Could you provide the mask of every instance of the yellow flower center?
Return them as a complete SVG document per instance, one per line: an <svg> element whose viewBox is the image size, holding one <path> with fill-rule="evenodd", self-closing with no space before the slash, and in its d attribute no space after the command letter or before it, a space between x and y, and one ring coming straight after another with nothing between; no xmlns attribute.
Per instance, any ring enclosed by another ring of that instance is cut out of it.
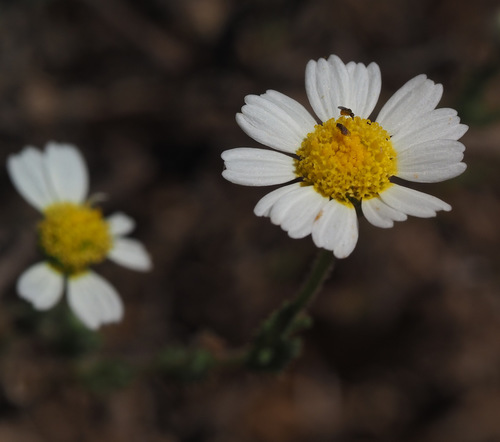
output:
<svg viewBox="0 0 500 442"><path fill-rule="evenodd" d="M88 206L65 202L53 204L44 210L45 218L38 224L39 242L50 263L58 270L68 275L75 275L85 270L89 265L98 263L104 260L112 245L112 240L108 224L103 218L100 210Z"/></svg>
<svg viewBox="0 0 500 442"><path fill-rule="evenodd" d="M346 205L352 206L352 202L375 197L385 189L391 185L390 178L397 173L396 154L391 142L389 134L378 123L358 117L342 116L337 119L331 119L320 125L315 125L315 131L308 134L296 153L299 157L295 161L295 172L297 176L303 178L304 185L312 185L323 196L334 199Z"/></svg>

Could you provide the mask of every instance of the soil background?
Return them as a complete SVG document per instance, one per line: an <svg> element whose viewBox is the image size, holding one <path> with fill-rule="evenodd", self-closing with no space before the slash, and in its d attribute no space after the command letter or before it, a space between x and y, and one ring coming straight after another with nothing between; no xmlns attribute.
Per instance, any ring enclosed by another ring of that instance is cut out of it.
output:
<svg viewBox="0 0 500 442"><path fill-rule="evenodd" d="M500 8L497 1L460 2L449 0L400 1L254 0L4 0L0 2L0 160L30 144L41 148L51 140L78 145L89 164L92 193L104 192L109 197L101 204L105 215L121 209L138 221L133 236L143 241L152 254L155 268L151 273L136 273L107 262L95 268L118 288L126 307L124 322L91 333L81 329L63 303L51 312L36 312L16 295L15 282L25 268L39 259L34 228L40 215L14 191L4 167L0 169L0 297L0 442L125 442L132 441L173 442L491 442L500 441ZM276 89L307 105L303 73L308 60L337 54L344 60L380 64L383 84L379 106L409 79L423 72L445 87L440 107L454 107L470 130L465 136L467 172L446 183L412 186L450 202L454 210L431 219L412 218L385 231L360 220L360 240L352 256L339 262L309 312L315 324L305 333L303 354L280 374L250 373L242 369L217 370L200 380L181 371L177 378L146 369L134 376L129 367L141 367L160 351L170 348L204 348L223 356L248 343L260 323L299 287L318 251L309 237L296 241L266 219L254 217L253 206L269 189L237 186L222 179L221 152L232 147L259 146L239 129L234 118L248 95Z"/></svg>

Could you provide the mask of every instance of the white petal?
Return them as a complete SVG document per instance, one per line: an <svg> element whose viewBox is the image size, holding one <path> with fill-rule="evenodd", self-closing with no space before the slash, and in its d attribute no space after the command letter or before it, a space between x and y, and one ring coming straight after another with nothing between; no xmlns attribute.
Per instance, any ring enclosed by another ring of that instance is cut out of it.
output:
<svg viewBox="0 0 500 442"><path fill-rule="evenodd" d="M313 240L317 246L328 250L332 250L335 256L340 259L345 258L351 254L355 247L358 239L358 224L356 212L354 208L340 203L335 200L331 200L322 210L318 215L316 220L313 226L312 235Z"/></svg>
<svg viewBox="0 0 500 442"><path fill-rule="evenodd" d="M245 133L262 144L291 154L297 150L308 133L314 131L315 120L303 106L294 100L276 91L268 91L261 96L251 95L245 97L246 104L242 108L242 113L237 114L236 120Z"/></svg>
<svg viewBox="0 0 500 442"><path fill-rule="evenodd" d="M419 166L412 169L408 168L407 169L398 171L397 177L410 181L424 183L431 183L440 182L459 176L465 171L467 167L465 163L460 162L454 164L443 166L439 168L435 168L433 164L431 163L426 166L424 165Z"/></svg>
<svg viewBox="0 0 500 442"><path fill-rule="evenodd" d="M422 115L403 127L391 140L396 148L405 149L417 144L439 139L458 140L464 135L469 127L460 123L460 119L455 110L447 108L440 108L431 111Z"/></svg>
<svg viewBox="0 0 500 442"><path fill-rule="evenodd" d="M329 57L328 61L322 58L317 61L310 60L306 67L305 83L307 96L312 107L317 116L324 122L340 115L339 106L350 107L351 103L350 98L350 81L348 72L346 67L339 57L333 55Z"/></svg>
<svg viewBox="0 0 500 442"><path fill-rule="evenodd" d="M442 181L456 176L463 172L466 168L465 164L460 163L463 158L463 154L465 147L462 143L452 140L434 140L412 146L412 147L399 152L397 164L398 170L397 176L411 181L424 182L433 182Z"/></svg>
<svg viewBox="0 0 500 442"><path fill-rule="evenodd" d="M271 211L270 216L273 223L281 226L283 230L287 231L290 237L295 238L303 238L311 233L315 218L322 208L329 200L318 193L313 186L300 186L284 195L274 205Z"/></svg>
<svg viewBox="0 0 500 442"><path fill-rule="evenodd" d="M354 114L363 118L368 118L373 110L379 98L381 87L381 75L379 67L376 63L372 63L367 67L361 63L351 62L347 64L347 68L349 75L351 89L349 105L344 107L350 107Z"/></svg>
<svg viewBox="0 0 500 442"><path fill-rule="evenodd" d="M285 111L289 116L293 118L294 122L300 126L302 132L309 133L317 123L315 119L306 108L295 100L279 92L272 90L267 90L265 94L261 97L273 103L274 103Z"/></svg>
<svg viewBox="0 0 500 442"><path fill-rule="evenodd" d="M386 118L399 106L406 101L408 101L408 98L412 96L412 93L416 90L425 82L427 78L425 74L421 74L411 79L406 83L397 91L396 91L384 105L380 111L376 120L382 124L382 121Z"/></svg>
<svg viewBox="0 0 500 442"><path fill-rule="evenodd" d="M398 166L423 162L428 162L429 158L438 163L448 161L449 164L455 163L463 158L463 153L465 149L464 145L458 141L442 139L440 140L433 140L414 145L410 148L399 150L398 148L397 156Z"/></svg>
<svg viewBox="0 0 500 442"><path fill-rule="evenodd" d="M381 74L379 66L376 63L372 62L367 67L369 81L368 90L365 107L363 111L360 110L360 115L364 118L368 118L373 111L378 101L380 95L381 87Z"/></svg>
<svg viewBox="0 0 500 442"><path fill-rule="evenodd" d="M386 205L380 198L376 197L377 198L363 199L361 205L364 216L374 226L382 228L388 228L392 227L395 221L404 221L407 219L407 215L392 208Z"/></svg>
<svg viewBox="0 0 500 442"><path fill-rule="evenodd" d="M131 269L139 271L148 271L152 269L152 262L149 254L141 242L128 238L115 238L113 241L113 246L108 255L108 258L112 260L118 264Z"/></svg>
<svg viewBox="0 0 500 442"><path fill-rule="evenodd" d="M281 187L269 193L259 200L257 204L254 209L254 214L257 216L269 216L272 208L275 203L286 194L297 188L301 186L301 183L294 183L287 186Z"/></svg>
<svg viewBox="0 0 500 442"><path fill-rule="evenodd" d="M38 149L31 147L27 147L18 154L8 156L7 169L10 177L17 191L24 197L26 201L39 210L43 212L43 208L57 201L57 196L52 187L45 168L45 164L42 153Z"/></svg>
<svg viewBox="0 0 500 442"><path fill-rule="evenodd" d="M85 162L79 150L73 145L50 142L46 144L45 158L45 162L48 173L55 192L60 201L70 201L76 203L81 203L85 200L88 190L88 173Z"/></svg>
<svg viewBox="0 0 500 442"><path fill-rule="evenodd" d="M42 262L29 267L20 277L17 283L17 290L21 298L31 302L36 309L41 310L46 310L51 308L60 300L63 293L64 283L64 279L62 274L56 271L46 263Z"/></svg>
<svg viewBox="0 0 500 442"><path fill-rule="evenodd" d="M110 231L113 236L121 236L126 235L130 233L134 230L135 226L135 222L132 218L122 212L118 212L113 214L106 219L108 223Z"/></svg>
<svg viewBox="0 0 500 442"><path fill-rule="evenodd" d="M393 136L396 136L399 130L405 130L405 126L411 124L416 118L429 112L435 108L441 98L443 90L442 85L435 83L424 75L419 75L409 81L396 92L387 102L381 110L376 120L386 130Z"/></svg>
<svg viewBox="0 0 500 442"><path fill-rule="evenodd" d="M91 271L76 277L71 277L68 281L68 302L75 315L88 327L92 329L97 329L100 325L120 321L123 316L123 304L118 294L112 285L103 278Z"/></svg>
<svg viewBox="0 0 500 442"><path fill-rule="evenodd" d="M224 178L234 183L251 186L260 186L280 184L288 182L297 178L294 172L295 167L293 158L278 152L268 150L251 148L238 148L222 152L221 156L225 163L226 168L222 174Z"/></svg>
<svg viewBox="0 0 500 442"><path fill-rule="evenodd" d="M334 89L329 90L334 93L332 103L338 102L335 115L338 115L338 106L350 107L352 104L350 93L351 93L351 84L348 72L346 66L338 56L334 55L330 55L328 59L328 63L330 66L330 70L333 80L333 85Z"/></svg>
<svg viewBox="0 0 500 442"><path fill-rule="evenodd" d="M297 214L297 205L299 205L310 196L310 191L309 186L305 186L299 185L281 197L273 206L270 213L271 222L276 225L281 225L285 219L290 214Z"/></svg>
<svg viewBox="0 0 500 442"><path fill-rule="evenodd" d="M346 66L337 55L332 55L327 59L311 60L306 67L306 91L313 110L323 122L331 118L336 118L340 115L339 106L350 108L355 114L363 118L367 118L373 110L379 97L381 86L381 79L380 70L377 64L372 63L367 67L361 63L349 62Z"/></svg>
<svg viewBox="0 0 500 442"><path fill-rule="evenodd" d="M386 204L400 212L410 215L424 218L431 217L436 215L436 211L440 210L451 211L451 206L443 201L433 196L408 188L394 184L381 193L380 197Z"/></svg>

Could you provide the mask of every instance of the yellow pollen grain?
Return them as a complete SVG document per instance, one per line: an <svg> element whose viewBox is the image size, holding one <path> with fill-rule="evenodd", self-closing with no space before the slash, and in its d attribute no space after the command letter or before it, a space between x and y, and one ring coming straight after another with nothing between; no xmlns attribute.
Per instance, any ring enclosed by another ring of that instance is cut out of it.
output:
<svg viewBox="0 0 500 442"><path fill-rule="evenodd" d="M100 211L87 205L79 205L65 202L53 204L44 210L45 218L38 224L39 244L51 264L58 270L68 275L73 275L83 272L90 265L99 263L105 259L112 245L112 240L108 224L103 218Z"/></svg>
<svg viewBox="0 0 500 442"><path fill-rule="evenodd" d="M295 172L297 176L303 179L303 185L312 185L323 196L334 199L344 204L351 206L353 201L374 198L391 185L390 178L397 173L397 163L396 154L389 135L378 123L358 117L342 116L337 119L331 119L320 125L316 125L314 132L309 133L296 153L298 157L295 161Z"/></svg>

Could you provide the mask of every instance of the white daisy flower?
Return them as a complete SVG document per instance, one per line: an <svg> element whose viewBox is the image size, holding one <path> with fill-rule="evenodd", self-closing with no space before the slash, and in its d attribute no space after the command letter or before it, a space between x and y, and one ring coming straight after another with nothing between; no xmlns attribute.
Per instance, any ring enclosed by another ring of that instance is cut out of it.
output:
<svg viewBox="0 0 500 442"><path fill-rule="evenodd" d="M345 258L353 251L358 239L358 209L372 225L383 228L392 228L394 221L406 221L407 216L432 217L440 210L451 211L451 206L436 197L393 183L392 177L423 183L439 182L459 175L467 168L462 160L465 146L458 141L467 130L453 109L436 107L444 89L422 74L409 81L388 100L375 119L369 119L379 97L381 86L381 74L377 64L343 63L339 57L332 55L327 59L311 60L306 67L305 82L308 99L321 124L298 102L274 90L268 90L263 96L249 95L236 119L241 128L253 139L275 150L242 147L223 152L222 157L225 162L224 178L234 183L251 186L260 186L286 184L263 197L253 210L257 216L268 216L274 224L279 225L293 238L301 238L311 234L315 245L332 251L339 258Z"/></svg>
<svg viewBox="0 0 500 442"><path fill-rule="evenodd" d="M120 321L123 316L123 304L115 289L104 279L88 268L108 258L126 267L141 271L149 271L152 266L150 257L141 242L123 237L134 229L134 220L122 213L116 213L104 220L100 210L92 206L86 199L88 191L88 173L85 162L77 148L71 145L50 142L46 146L44 152L32 147L27 147L18 154L9 156L7 163L8 172L16 189L28 202L42 213L44 217L37 227L40 248L46 257L46 261L35 264L26 270L20 277L17 284L17 290L20 296L30 302L39 310L50 309L60 300L66 287L69 305L77 317L89 328L96 329L103 324Z"/></svg>

